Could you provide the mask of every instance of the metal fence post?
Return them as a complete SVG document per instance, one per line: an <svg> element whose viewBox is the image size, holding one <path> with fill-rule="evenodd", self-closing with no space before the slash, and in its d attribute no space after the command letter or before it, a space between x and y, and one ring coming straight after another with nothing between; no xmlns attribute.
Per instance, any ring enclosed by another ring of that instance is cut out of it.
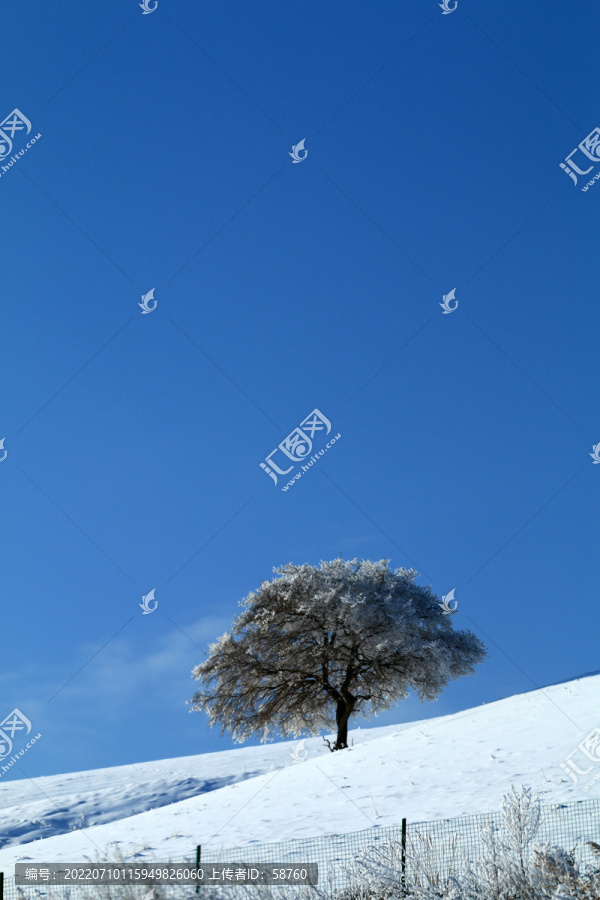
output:
<svg viewBox="0 0 600 900"><path fill-rule="evenodd" d="M0 900L3 900L4 896L4 873L0 871Z"/></svg>
<svg viewBox="0 0 600 900"><path fill-rule="evenodd" d="M201 845L198 845L196 849L196 868L199 868L201 859ZM196 893L198 893L201 886L197 885L196 886ZM0 900L4 900L3 899L0 893Z"/></svg>
<svg viewBox="0 0 600 900"><path fill-rule="evenodd" d="M402 818L401 835L401 884L402 894L404 895L406 887L405 870L406 872L406 832L407 822L406 818Z"/></svg>

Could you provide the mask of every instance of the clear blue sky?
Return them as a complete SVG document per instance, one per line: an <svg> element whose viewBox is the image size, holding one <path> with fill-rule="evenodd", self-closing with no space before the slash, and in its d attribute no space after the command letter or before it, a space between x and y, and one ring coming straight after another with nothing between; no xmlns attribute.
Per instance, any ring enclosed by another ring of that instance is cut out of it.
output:
<svg viewBox="0 0 600 900"><path fill-rule="evenodd" d="M474 630L491 649L488 662L426 706L412 698L370 724L376 725L448 713L600 668L598 645L600 469L588 455L600 440L598 357L598 185L583 193L558 165L600 123L597 3L586 0L573 9L540 1L459 0L455 12L444 16L436 0L355 4L159 0L156 11L144 16L136 0L34 2L3 5L2 119L17 107L42 137L0 177L2 269L0 434L8 457L0 464L2 523L2 612L1 719L17 706L44 736L5 778L46 775L230 748L232 743L186 705L197 686L190 672L239 611L238 602L283 563L358 556L416 568L439 595L455 589L455 626ZM316 407L342 436L287 493L276 486L258 464ZM153 287L158 306L146 316L136 304ZM137 604L153 588L158 608L145 616ZM438 304L454 288L459 306L446 316ZM288 153L303 138L308 156L295 165Z"/></svg>

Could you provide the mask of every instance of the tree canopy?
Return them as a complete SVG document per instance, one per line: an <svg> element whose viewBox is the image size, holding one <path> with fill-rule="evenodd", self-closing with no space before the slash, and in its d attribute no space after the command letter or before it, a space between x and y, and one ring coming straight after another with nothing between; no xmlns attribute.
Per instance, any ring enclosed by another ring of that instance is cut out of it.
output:
<svg viewBox="0 0 600 900"><path fill-rule="evenodd" d="M471 631L456 631L432 589L415 584L415 570L390 569L388 560L377 561L336 559L316 566L288 564L273 570L278 577L266 582L240 602L246 609L235 619L232 629L211 646L208 657L191 674L203 684L191 701L193 710L207 711L211 725L218 724L240 742L258 732L264 742L275 730L284 735L316 734L336 726L337 738L331 750L346 748L349 718L357 713L366 716L389 708L414 690L421 700L435 700L450 680L474 672L474 667L488 655L482 642Z"/></svg>

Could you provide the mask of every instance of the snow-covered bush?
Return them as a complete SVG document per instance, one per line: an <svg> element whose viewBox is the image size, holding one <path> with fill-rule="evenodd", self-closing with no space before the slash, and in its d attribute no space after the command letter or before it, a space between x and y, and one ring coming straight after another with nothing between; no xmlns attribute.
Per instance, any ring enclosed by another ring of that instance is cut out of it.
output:
<svg viewBox="0 0 600 900"><path fill-rule="evenodd" d="M349 873L350 881L349 887L337 893L334 900L560 900L600 900L600 870L582 872L575 860L573 851L535 843L541 820L541 805L528 788L512 789L503 799L503 827L485 826L480 831L480 855L470 863L461 852L455 835L438 844L426 833L407 840L405 880L402 871L402 850L398 841L365 852L356 860ZM592 849L600 858L600 846L589 842Z"/></svg>

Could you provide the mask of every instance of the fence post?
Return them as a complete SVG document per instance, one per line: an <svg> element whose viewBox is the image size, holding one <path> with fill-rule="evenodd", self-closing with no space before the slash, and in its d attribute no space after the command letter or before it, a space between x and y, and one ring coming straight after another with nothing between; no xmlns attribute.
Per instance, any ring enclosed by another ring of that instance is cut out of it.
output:
<svg viewBox="0 0 600 900"><path fill-rule="evenodd" d="M196 852L196 868L199 868L201 859L201 845L197 845ZM196 893L200 892L199 891L199 884L197 884L196 887ZM4 900L3 899L0 893L0 900Z"/></svg>
<svg viewBox="0 0 600 900"><path fill-rule="evenodd" d="M406 832L407 822L406 818L402 818L401 843L401 885L402 895L404 895L406 887L405 870L406 872Z"/></svg>
<svg viewBox="0 0 600 900"><path fill-rule="evenodd" d="M4 894L4 873L0 871L0 900L3 900Z"/></svg>

